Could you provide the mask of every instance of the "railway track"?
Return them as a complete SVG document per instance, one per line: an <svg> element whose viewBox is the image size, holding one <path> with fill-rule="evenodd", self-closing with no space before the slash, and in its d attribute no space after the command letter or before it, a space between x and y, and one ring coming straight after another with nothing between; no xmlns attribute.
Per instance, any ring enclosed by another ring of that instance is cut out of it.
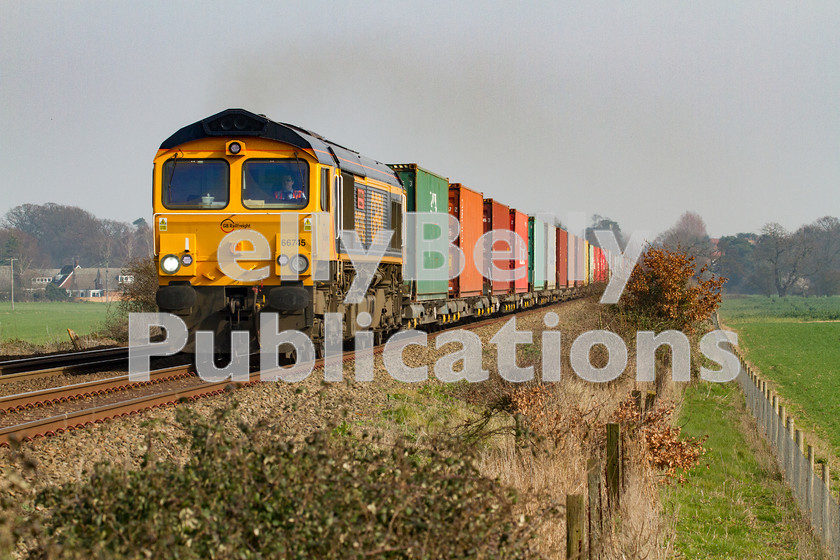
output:
<svg viewBox="0 0 840 560"><path fill-rule="evenodd" d="M103 379L0 397L0 426L3 416L37 408L88 398L121 392L135 387L148 386L193 375L189 365L183 365L151 371L149 382L132 383L127 375L120 375Z"/></svg>
<svg viewBox="0 0 840 560"><path fill-rule="evenodd" d="M12 383L24 379L53 376L80 370L92 370L115 367L127 363L128 357L128 348L120 347L67 353L17 359L0 362L0 384Z"/></svg>
<svg viewBox="0 0 840 560"><path fill-rule="evenodd" d="M16 441L26 441L56 435L157 408L221 394L227 390L259 383L261 372L256 368L251 372L248 383L234 383L230 381L206 382L197 376L192 365L182 365L152 371L148 382L132 383L125 374L104 379L0 397L0 447L7 446ZM512 315L502 315L467 324L453 325L453 328L475 329L508 320ZM563 302L556 302L550 305L519 311L517 317L545 311ZM342 362L354 361L354 351L347 351L342 356ZM324 368L324 358L315 361L313 371ZM384 348L384 344L373 348L374 355L381 353ZM438 333L430 334L433 339Z"/></svg>

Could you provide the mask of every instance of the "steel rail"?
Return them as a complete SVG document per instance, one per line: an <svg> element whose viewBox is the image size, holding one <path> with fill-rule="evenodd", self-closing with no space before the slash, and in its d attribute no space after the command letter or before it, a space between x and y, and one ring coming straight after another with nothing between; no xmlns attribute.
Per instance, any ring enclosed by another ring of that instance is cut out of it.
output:
<svg viewBox="0 0 840 560"><path fill-rule="evenodd" d="M33 356L8 360L0 362L0 376L4 377L23 372L50 371L55 369L97 359L128 359L128 349L124 347L118 347L57 354L53 354L42 356Z"/></svg>
<svg viewBox="0 0 840 560"><path fill-rule="evenodd" d="M0 447L7 446L14 441L29 441L42 437L46 437L102 423L106 420L124 417L168 405L173 405L185 400L194 400L199 397L221 394L227 385L232 385L229 381L202 384L196 387L176 389L97 407L62 414L15 425L0 429Z"/></svg>
<svg viewBox="0 0 840 560"><path fill-rule="evenodd" d="M109 366L119 365L121 370L127 363L129 358L129 347L119 347L40 357L33 357L0 362L0 384L6 384L24 380L55 376L77 370L87 370L100 371Z"/></svg>
<svg viewBox="0 0 840 560"><path fill-rule="evenodd" d="M188 364L151 371L149 375L149 381L139 382L131 382L128 375L123 375L97 380L0 397L0 415L47 405L54 403L100 395L182 378L190 375L189 371L192 366Z"/></svg>
<svg viewBox="0 0 840 560"><path fill-rule="evenodd" d="M181 388L82 410L62 414L11 426L0 428L0 447L8 447L14 441L30 441L42 437L47 437L103 423L104 421L133 415L153 409L220 394L229 389L253 385L260 382L261 370L249 373L249 381L245 383L235 383L228 380L213 382L205 382L198 386L190 388ZM464 325L453 324L452 327L461 326L471 330L506 320L511 315L500 315ZM561 304L568 300L564 300L520 311L512 315L530 315ZM356 355L351 349L340 357L342 362L352 361ZM313 370L324 368L325 358L320 358L314 361ZM58 388L62 390L86 385L93 386L97 381ZM375 355L384 351L385 343L372 348ZM101 382L114 382L118 379L125 381L127 376L102 380ZM46 396L51 389L35 392ZM160 371L176 370L185 366L177 366ZM148 382L140 382L135 387L147 386ZM21 394L3 398L10 399ZM89 392L87 396L95 396Z"/></svg>

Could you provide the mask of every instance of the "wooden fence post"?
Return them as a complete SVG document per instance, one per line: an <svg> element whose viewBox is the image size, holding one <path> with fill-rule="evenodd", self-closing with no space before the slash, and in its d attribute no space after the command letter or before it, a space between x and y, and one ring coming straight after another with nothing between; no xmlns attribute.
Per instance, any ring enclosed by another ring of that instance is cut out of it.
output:
<svg viewBox="0 0 840 560"><path fill-rule="evenodd" d="M813 482L815 465L815 459L813 445L807 445L807 459L809 464L809 468L806 472L805 488L807 509L808 511L808 518L812 520L812 526L813 524L814 496L814 486Z"/></svg>
<svg viewBox="0 0 840 560"><path fill-rule="evenodd" d="M596 560L600 558L600 546L602 527L601 479L601 463L599 459L593 457L589 459L587 464L588 480L588 512L589 516L588 531L588 546L589 560Z"/></svg>
<svg viewBox="0 0 840 560"><path fill-rule="evenodd" d="M78 335L74 331L69 328L67 328L68 335L73 346L75 351L81 351L81 344Z"/></svg>
<svg viewBox="0 0 840 560"><path fill-rule="evenodd" d="M796 429L794 433L794 451L792 459L793 461L793 480L794 494L801 507L805 500L803 489L803 474L801 467L803 452L803 436L801 430Z"/></svg>
<svg viewBox="0 0 840 560"><path fill-rule="evenodd" d="M774 422L775 430L774 434L775 438L771 440L776 451L777 456L780 460L781 464L784 465L784 444L783 433L784 435L787 419L787 412L785 406L779 403L778 410L778 415Z"/></svg>
<svg viewBox="0 0 840 560"><path fill-rule="evenodd" d="M622 477L621 436L620 425L617 423L607 423L607 446L606 450L607 470L606 477L610 508L614 508L618 506L620 499L620 488Z"/></svg>
<svg viewBox="0 0 840 560"><path fill-rule="evenodd" d="M830 511L831 497L831 490L829 476L829 467L827 461L821 464L821 473L823 481L825 485L825 491L822 496L822 521L824 540L823 544L830 550L832 550L833 535L832 532Z"/></svg>
<svg viewBox="0 0 840 560"><path fill-rule="evenodd" d="M783 452L785 469L785 478L792 487L794 483L794 463L797 459L794 449L795 443L795 418L788 415L785 436L783 439L783 448L780 450Z"/></svg>
<svg viewBox="0 0 840 560"><path fill-rule="evenodd" d="M584 539L585 527L584 516L585 512L584 503L584 497L581 493L574 495L567 495L566 504L566 522L567 526L566 553L566 559L583 559L585 551L584 546Z"/></svg>

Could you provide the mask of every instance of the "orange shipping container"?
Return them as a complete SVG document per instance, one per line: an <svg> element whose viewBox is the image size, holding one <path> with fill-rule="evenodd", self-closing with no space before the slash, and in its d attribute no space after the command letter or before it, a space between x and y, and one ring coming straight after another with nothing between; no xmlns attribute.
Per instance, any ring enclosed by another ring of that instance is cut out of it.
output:
<svg viewBox="0 0 840 560"><path fill-rule="evenodd" d="M557 227L556 234L556 251L557 273L557 288L562 288L567 287L568 277L568 236L567 232Z"/></svg>
<svg viewBox="0 0 840 560"><path fill-rule="evenodd" d="M482 262L474 263L474 249L484 231L483 220L483 194L457 183L449 185L449 213L459 221L460 227L460 232L454 243L463 250L463 269L460 275L449 281L449 293L451 297L463 297L478 296L482 294L483 287Z"/></svg>

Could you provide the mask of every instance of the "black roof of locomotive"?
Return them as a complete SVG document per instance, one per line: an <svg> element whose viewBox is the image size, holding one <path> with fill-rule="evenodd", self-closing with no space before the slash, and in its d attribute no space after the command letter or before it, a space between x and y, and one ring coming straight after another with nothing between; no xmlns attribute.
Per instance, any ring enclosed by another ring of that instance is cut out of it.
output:
<svg viewBox="0 0 840 560"><path fill-rule="evenodd" d="M238 138L252 136L276 140L302 149L313 150L320 163L338 166L342 171L363 177L370 177L394 186L403 187L395 172L386 165L328 140L317 134L290 124L274 122L262 115L258 115L242 109L228 109L180 129L161 144L160 149L170 149L187 142L207 137L222 136Z"/></svg>

